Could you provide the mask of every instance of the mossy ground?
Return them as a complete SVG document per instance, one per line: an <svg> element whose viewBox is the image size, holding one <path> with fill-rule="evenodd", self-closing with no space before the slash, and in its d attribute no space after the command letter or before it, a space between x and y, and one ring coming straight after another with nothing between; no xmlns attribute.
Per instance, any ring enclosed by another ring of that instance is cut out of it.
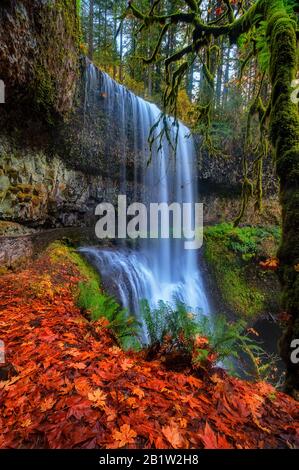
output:
<svg viewBox="0 0 299 470"><path fill-rule="evenodd" d="M250 227L250 226L235 228L230 224L220 224L205 228L204 239L204 256L207 263L217 284L223 304L221 307L224 311L228 310L239 317L252 321L263 315L270 313L275 314L278 308L280 296L278 282L275 273L262 271L259 266L259 261L275 255L280 240L280 229L276 227Z"/></svg>
<svg viewBox="0 0 299 470"><path fill-rule="evenodd" d="M90 264L80 255L76 249L60 241L56 241L49 246L47 250L49 254L51 259L55 262L63 259L67 260L76 266L82 276L82 280L86 280L88 282L95 282L100 286L100 276Z"/></svg>

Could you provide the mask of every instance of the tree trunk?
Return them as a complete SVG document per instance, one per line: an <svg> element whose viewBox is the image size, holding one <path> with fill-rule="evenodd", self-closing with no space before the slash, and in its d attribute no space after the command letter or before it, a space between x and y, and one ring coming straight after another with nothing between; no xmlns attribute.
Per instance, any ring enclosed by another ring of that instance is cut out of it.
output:
<svg viewBox="0 0 299 470"><path fill-rule="evenodd" d="M123 82L123 24L121 25L120 34L120 47L119 58L120 62L119 71L119 81L122 82Z"/></svg>
<svg viewBox="0 0 299 470"><path fill-rule="evenodd" d="M89 21L88 40L88 47L89 45L88 52L88 56L90 60L93 60L94 44L94 0L90 0L89 5Z"/></svg>
<svg viewBox="0 0 299 470"><path fill-rule="evenodd" d="M223 106L225 106L227 104L229 88L228 87L229 78L230 74L230 58L231 60L230 54L231 50L229 46L227 49L227 53L225 61L224 83L223 90Z"/></svg>
<svg viewBox="0 0 299 470"><path fill-rule="evenodd" d="M290 18L285 9L283 0L277 0L273 2L265 2L271 51L270 77L272 86L272 110L270 118L270 132L272 144L275 150L277 173L280 179L280 194L282 209L282 222L283 234L278 256L280 261L279 275L283 291L283 307L290 317L288 325L280 342L280 350L287 367L286 386L286 391L298 398L299 392L299 364L292 361L292 341L299 338L299 201L299 122L298 105L292 102L291 96L292 92L291 83L295 79L298 65L296 34L296 25Z"/></svg>
<svg viewBox="0 0 299 470"><path fill-rule="evenodd" d="M224 55L224 43L223 38L221 38L220 45L220 58L217 72L216 89L215 97L216 105L216 109L219 109L221 105L222 99L222 85L223 75Z"/></svg>

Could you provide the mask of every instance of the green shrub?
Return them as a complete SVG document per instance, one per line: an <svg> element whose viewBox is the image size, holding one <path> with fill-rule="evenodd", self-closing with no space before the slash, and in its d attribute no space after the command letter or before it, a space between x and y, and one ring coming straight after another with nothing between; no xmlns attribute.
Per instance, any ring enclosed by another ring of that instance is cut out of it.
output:
<svg viewBox="0 0 299 470"><path fill-rule="evenodd" d="M77 302L79 307L89 312L92 321L96 321L101 318L105 318L110 322L107 328L111 330L120 344L125 349L139 349L140 345L137 337L139 324L133 316L128 315L127 310L121 308L116 300L100 290L98 282L95 280L90 280L87 282L83 282L79 283L79 292Z"/></svg>
<svg viewBox="0 0 299 470"><path fill-rule="evenodd" d="M275 250L275 246L279 244L281 233L279 226L267 227L256 227L251 226L237 227L233 227L233 224L226 223L217 225L208 227L205 230L205 237L211 239L220 241L224 244L226 248L231 249L234 253L244 254L259 255L261 251L261 247L264 241L268 239L272 241ZM270 253L269 251L268 256L276 254L274 253Z"/></svg>

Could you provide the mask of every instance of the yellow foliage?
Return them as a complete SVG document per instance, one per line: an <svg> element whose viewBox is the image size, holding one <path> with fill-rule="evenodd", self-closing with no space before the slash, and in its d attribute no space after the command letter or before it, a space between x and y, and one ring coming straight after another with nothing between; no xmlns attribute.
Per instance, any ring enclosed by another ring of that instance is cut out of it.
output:
<svg viewBox="0 0 299 470"><path fill-rule="evenodd" d="M34 294L36 298L42 298L46 297L53 300L56 290L52 283L51 279L51 275L46 274L40 278L38 282L32 282L30 286L31 290Z"/></svg>
<svg viewBox="0 0 299 470"><path fill-rule="evenodd" d="M196 107L191 101L187 94L186 90L185 89L181 89L178 94L177 105L177 112L179 119L181 119L184 123L190 127L194 126L196 123Z"/></svg>

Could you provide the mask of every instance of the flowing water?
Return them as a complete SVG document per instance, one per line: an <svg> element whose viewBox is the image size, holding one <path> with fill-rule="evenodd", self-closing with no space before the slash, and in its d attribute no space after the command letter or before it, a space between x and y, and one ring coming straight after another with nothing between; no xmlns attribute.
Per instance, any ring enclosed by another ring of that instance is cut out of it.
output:
<svg viewBox="0 0 299 470"><path fill-rule="evenodd" d="M99 106L103 114L107 134L112 133L120 157L119 180L120 193L129 197L131 202L158 203L165 202L194 203L197 195L195 161L195 151L193 139L188 129L181 123L176 124L171 118L166 118L169 135L163 134L164 125L162 121L154 128L156 139L151 150L149 143L150 131L159 120L161 112L156 106L136 96L90 64L87 70L85 111L90 113L95 106ZM138 317L140 299L147 299L153 307L159 300L173 302L177 299L205 314L209 314L209 306L198 264L198 250L185 250L184 240L172 239L147 239L137 240L133 247L124 240L119 241L115 249L105 249L97 247L86 247L81 250L85 255L98 269L105 285L122 303L126 307ZM133 169L133 182L128 189L127 169L129 161Z"/></svg>

